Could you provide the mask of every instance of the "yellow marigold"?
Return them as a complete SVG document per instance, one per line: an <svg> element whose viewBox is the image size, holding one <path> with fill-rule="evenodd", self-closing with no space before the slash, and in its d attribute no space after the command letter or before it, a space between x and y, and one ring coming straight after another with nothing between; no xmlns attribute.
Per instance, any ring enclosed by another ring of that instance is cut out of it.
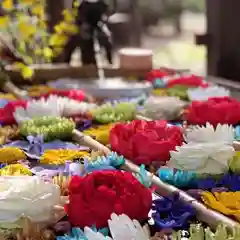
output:
<svg viewBox="0 0 240 240"><path fill-rule="evenodd" d="M4 16L0 17L0 27L4 27L8 25L10 21L9 17L7 16Z"/></svg>
<svg viewBox="0 0 240 240"><path fill-rule="evenodd" d="M49 39L49 45L52 46L58 46L56 47L62 46L66 44L68 40L68 37L64 35L56 34L52 34Z"/></svg>
<svg viewBox="0 0 240 240"><path fill-rule="evenodd" d="M94 128L91 128L84 131L84 135L85 134L92 137L99 142L105 145L109 144L109 139L110 131L114 124L108 124L106 125L102 125L98 127Z"/></svg>
<svg viewBox="0 0 240 240"><path fill-rule="evenodd" d="M4 147L0 149L0 163L5 163L9 164L20 160L24 160L26 159L26 155L25 154L21 149L14 147Z"/></svg>
<svg viewBox="0 0 240 240"><path fill-rule="evenodd" d="M168 95L166 90L164 89L154 89L152 93L154 94L152 95L161 96L167 96Z"/></svg>
<svg viewBox="0 0 240 240"><path fill-rule="evenodd" d="M27 22L21 21L19 22L17 27L22 39L25 40L26 40L30 37L35 34L37 30L36 26L33 25Z"/></svg>
<svg viewBox="0 0 240 240"><path fill-rule="evenodd" d="M55 176L53 179L53 183L59 186L60 187L61 195L62 196L67 196L68 194L68 187L71 180L71 176L67 176L59 175L60 176Z"/></svg>
<svg viewBox="0 0 240 240"><path fill-rule="evenodd" d="M29 88L28 89L28 94L32 97L37 97L41 95L42 94L50 92L50 91L54 89L45 85L36 85L34 86L33 86Z"/></svg>
<svg viewBox="0 0 240 240"><path fill-rule="evenodd" d="M18 62L13 65L17 68L15 69L18 69L21 73L22 77L25 79L30 79L33 75L34 71L33 73L33 69L26 65L22 63Z"/></svg>
<svg viewBox="0 0 240 240"><path fill-rule="evenodd" d="M12 10L13 8L13 0L3 0L2 4L0 5L4 8L2 9L8 10Z"/></svg>
<svg viewBox="0 0 240 240"><path fill-rule="evenodd" d="M16 98L13 94L1 93L0 94L0 98L3 99L10 100L11 101L16 100Z"/></svg>
<svg viewBox="0 0 240 240"><path fill-rule="evenodd" d="M68 9L64 9L62 15L63 13L64 20L67 22L74 22L74 20L75 20L73 15L72 14Z"/></svg>
<svg viewBox="0 0 240 240"><path fill-rule="evenodd" d="M65 164L66 161L72 161L76 159L83 158L81 157L89 156L89 153L86 151L71 150L65 149L62 149L58 150L46 150L40 159L40 163L45 164L49 164L58 165Z"/></svg>
<svg viewBox="0 0 240 240"><path fill-rule="evenodd" d="M22 165L20 164L13 164L6 166L1 169L0 170L0 176L21 176L25 175L32 176L32 172L28 169Z"/></svg>

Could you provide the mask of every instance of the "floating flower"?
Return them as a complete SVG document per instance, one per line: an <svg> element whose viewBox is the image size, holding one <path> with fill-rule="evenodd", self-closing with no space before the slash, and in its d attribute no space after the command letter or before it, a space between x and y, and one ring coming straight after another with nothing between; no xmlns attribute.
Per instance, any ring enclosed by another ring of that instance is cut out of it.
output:
<svg viewBox="0 0 240 240"><path fill-rule="evenodd" d="M1 211L0 222L12 223L20 219L23 215L27 216L35 222L47 222L52 219L53 206L60 204L60 192L59 187L55 185L50 183L46 183L39 178L32 176L11 177L1 177L0 180L1 189L0 194L1 199L0 208Z"/></svg>
<svg viewBox="0 0 240 240"><path fill-rule="evenodd" d="M20 127L20 133L24 136L36 136L40 135L44 136L44 141L49 141L55 139L63 139L67 138L72 135L72 133L75 128L75 123L71 120L66 118L47 116L46 117L34 118L34 119L23 122Z"/></svg>
<svg viewBox="0 0 240 240"><path fill-rule="evenodd" d="M99 122L103 124L107 124L112 122L125 121L129 121L134 119L135 118L136 110L136 104L132 103L119 103L115 105L114 106L110 104L105 104L91 111L92 114L94 119Z"/></svg>
<svg viewBox="0 0 240 240"><path fill-rule="evenodd" d="M118 156L117 153L112 152L112 153L106 156L99 156L93 161L89 161L85 160L85 164L84 162L86 172L90 172L102 170L110 170L117 169L122 166L125 162L125 160L123 156Z"/></svg>
<svg viewBox="0 0 240 240"><path fill-rule="evenodd" d="M80 159L84 157L89 156L89 153L85 151L72 150L66 149L61 149L59 150L46 150L40 159L40 163L45 164L54 164L56 165L65 164L66 161L71 161Z"/></svg>
<svg viewBox="0 0 240 240"><path fill-rule="evenodd" d="M163 78L170 75L170 74L167 70L163 69L163 70L161 69L159 70L153 70L148 73L146 77L147 81L152 82L154 82L159 79L161 80Z"/></svg>
<svg viewBox="0 0 240 240"><path fill-rule="evenodd" d="M61 236L57 237L57 240L72 240L76 239L81 240L91 240L95 239L100 240L121 240L126 239L137 240L141 239L142 240L149 240L149 236L137 220L131 220L127 215L123 214L119 215L119 216L114 213L112 214L111 215L111 219L108 220L109 230L110 228L112 238L106 236L108 231L104 228L99 230L93 227L92 228L86 227L85 227L83 232L80 228L72 228L72 231L68 234L63 235L65 236Z"/></svg>
<svg viewBox="0 0 240 240"><path fill-rule="evenodd" d="M74 227L69 234L65 234L64 236L59 236L55 239L58 240L91 240L95 239L100 240L111 240L111 238L106 237L105 239L105 234L106 230L107 230L108 233L108 229L103 228L105 229L100 229L99 231L93 227L91 228L85 227L83 232L80 228L78 228Z"/></svg>
<svg viewBox="0 0 240 240"><path fill-rule="evenodd" d="M138 240L148 240L149 238L148 234L146 232L137 220L131 220L128 215L122 214L118 216L117 215L113 213L110 220L108 220L108 223L111 234L113 240L121 240L125 239Z"/></svg>
<svg viewBox="0 0 240 240"><path fill-rule="evenodd" d="M198 76L191 74L193 75L184 75L178 76L169 80L168 79L167 86L169 88L171 88L178 85L184 86L188 88L191 87L207 87L208 85L209 84L204 81L203 77Z"/></svg>
<svg viewBox="0 0 240 240"><path fill-rule="evenodd" d="M178 194L174 194L168 197L162 197L153 201L153 206L152 208L154 212L152 213L152 217L154 221L154 224L157 230L166 229L175 229L184 228L188 226L189 222L195 215L195 209L188 203L183 202L180 198Z"/></svg>
<svg viewBox="0 0 240 240"><path fill-rule="evenodd" d="M206 88L199 87L199 88L192 89L188 89L187 91L189 100L192 101L205 101L209 99L209 98L216 97L221 97L230 96L230 91L225 88L217 86L210 86Z"/></svg>
<svg viewBox="0 0 240 240"><path fill-rule="evenodd" d="M44 85L35 85L31 87L30 87L27 89L29 96L34 97L39 97L43 94L48 93L54 90L54 89L48 86Z"/></svg>
<svg viewBox="0 0 240 240"><path fill-rule="evenodd" d="M90 136L99 142L105 145L109 144L110 131L114 124L109 124L105 125L101 125L97 127L95 127L88 129L83 132L85 135L89 135Z"/></svg>
<svg viewBox="0 0 240 240"><path fill-rule="evenodd" d="M194 171L201 174L219 174L224 173L228 171L230 161L234 155L234 148L231 146L216 142L217 143L203 143L205 144L197 143L199 144L190 143L176 148L176 151L170 151L171 158L167 165L171 168L175 168L181 170L190 171Z"/></svg>
<svg viewBox="0 0 240 240"><path fill-rule="evenodd" d="M230 168L232 172L236 173L240 173L240 152L238 151L236 151L234 156L230 163Z"/></svg>
<svg viewBox="0 0 240 240"><path fill-rule="evenodd" d="M72 90L63 90L55 89L45 94L42 94L41 97L48 98L52 95L55 95L60 97L64 97L81 102L85 99L86 96L84 92L83 91L78 89L79 90L70 89Z"/></svg>
<svg viewBox="0 0 240 240"><path fill-rule="evenodd" d="M225 125L217 124L216 128L214 128L211 124L207 123L206 126L195 126L192 128L187 130L186 134L185 139L188 143L205 143L212 142L210 143L217 142L221 142L227 144L232 145L234 140L234 131L233 127L226 124Z"/></svg>
<svg viewBox="0 0 240 240"><path fill-rule="evenodd" d="M179 98L175 97L152 97L148 98L143 106L143 110L142 108L138 113L153 120L162 120L160 119L167 120L174 120L179 118L184 107L185 107L186 103L180 100Z"/></svg>
<svg viewBox="0 0 240 240"><path fill-rule="evenodd" d="M240 239L240 231L239 227L233 227L231 230L231 234L229 234L229 228L227 225L221 224L218 225L215 232L212 232L212 231L209 227L205 228L200 224L191 224L190 226L189 233L187 237L187 239L202 240L206 239L217 240L236 240ZM177 238L181 233L182 232L181 230L174 234L176 235L176 239L179 239Z"/></svg>
<svg viewBox="0 0 240 240"><path fill-rule="evenodd" d="M11 164L6 166L1 169L0 170L0 176L21 176L25 175L32 176L32 172L27 168L25 167L21 164Z"/></svg>
<svg viewBox="0 0 240 240"><path fill-rule="evenodd" d="M71 180L69 187L69 204L66 205L66 211L73 226L83 227L96 225L97 228L106 227L108 220L113 212L120 214L125 214L131 218L140 221L146 220L152 203L152 196L150 191L141 184L138 181L131 173L118 171L102 171L98 172L94 172L84 177L74 176Z"/></svg>
<svg viewBox="0 0 240 240"><path fill-rule="evenodd" d="M141 184L142 183L145 187L150 188L152 185L152 176L150 176L146 170L144 165L141 165L140 167L140 171L137 173L135 175Z"/></svg>
<svg viewBox="0 0 240 240"><path fill-rule="evenodd" d="M184 101L188 101L189 100L188 97L187 90L188 88L184 86L180 85L175 85L167 89L167 95L173 97L178 97L180 99Z"/></svg>
<svg viewBox="0 0 240 240"><path fill-rule="evenodd" d="M2 163L6 163L8 164L16 162L19 160L24 160L26 159L26 155L25 154L21 149L14 147L2 147L4 148L0 148L0 162Z"/></svg>
<svg viewBox="0 0 240 240"><path fill-rule="evenodd" d="M162 181L180 188L190 186L192 185L197 176L195 172L191 171L186 171L170 169L165 167L163 167L158 170L158 175L159 177Z"/></svg>
<svg viewBox="0 0 240 240"><path fill-rule="evenodd" d="M235 140L240 141L240 126L236 126L235 128L234 135Z"/></svg>
<svg viewBox="0 0 240 240"><path fill-rule="evenodd" d="M3 126L5 127L0 127L0 145L4 144L8 141L18 136L19 134L19 130L17 126Z"/></svg>
<svg viewBox="0 0 240 240"><path fill-rule="evenodd" d="M27 120L38 117L50 116L55 117L67 117L75 115L79 115L88 113L90 110L96 107L96 105L83 102L79 103L78 101L69 99L64 97L52 96L51 95L48 99L32 100L28 102L26 107L25 109L21 107L17 108L16 109L14 113L15 120L19 123L21 123Z"/></svg>
<svg viewBox="0 0 240 240"><path fill-rule="evenodd" d="M22 100L17 100L15 101L9 102L5 107L0 109L0 124L3 124L8 125L15 124L16 122L13 114L14 114L16 108L21 107L25 108L26 106L26 101Z"/></svg>
<svg viewBox="0 0 240 240"><path fill-rule="evenodd" d="M19 148L23 150L29 155L32 155L29 157L38 157L44 153L44 151L48 150L59 149L64 149L79 150L79 146L72 143L59 140L49 141L51 142L44 143L44 139L42 135L39 135L35 136L27 136L27 139L28 141L21 140L13 141L9 143L4 145L5 146L15 147ZM87 148L88 147L84 148L87 149Z"/></svg>
<svg viewBox="0 0 240 240"><path fill-rule="evenodd" d="M9 234L6 234L6 239L18 239L25 240L31 238L29 239L35 240L39 239L44 240L52 240L56 239L56 237L53 231L42 227L41 224L37 224L32 222L32 218L31 220L28 218L25 217L18 220L20 221L17 221L21 224L10 224L13 226L17 226L15 230L11 229Z"/></svg>
<svg viewBox="0 0 240 240"><path fill-rule="evenodd" d="M231 124L235 125L236 124L240 121L240 102L232 98L226 97L220 97L216 98L210 98L206 101L200 102L202 101L193 101L189 108L188 109L185 114L185 118L189 124L198 125L204 125L208 122L214 126L215 127L219 124Z"/></svg>
<svg viewBox="0 0 240 240"><path fill-rule="evenodd" d="M240 192L216 192L212 193L208 192L203 192L202 195L202 199L205 205L224 214L229 216L233 216L235 218L239 221L240 221Z"/></svg>
<svg viewBox="0 0 240 240"><path fill-rule="evenodd" d="M148 165L155 161L166 162L170 157L170 151L174 149L182 144L183 138L180 128L173 126L168 126L166 121L151 121L135 120L128 124L119 123L115 125L112 129L110 135L110 142L113 150L138 164L143 164Z"/></svg>

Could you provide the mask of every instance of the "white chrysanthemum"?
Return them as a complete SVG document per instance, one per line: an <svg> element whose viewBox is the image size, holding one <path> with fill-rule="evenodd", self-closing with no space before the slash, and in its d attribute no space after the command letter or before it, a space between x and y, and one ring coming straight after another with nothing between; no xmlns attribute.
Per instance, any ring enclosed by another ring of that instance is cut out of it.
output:
<svg viewBox="0 0 240 240"><path fill-rule="evenodd" d="M108 237L104 237L101 233L97 233L88 227L84 227L84 233L87 239L90 240L149 240L149 238L148 234L143 228L137 220L131 220L127 215L123 214L119 215L119 216L114 213L113 213L110 220L108 220L108 223L112 238Z"/></svg>
<svg viewBox="0 0 240 240"><path fill-rule="evenodd" d="M96 105L94 104L89 103L81 102L64 97L59 97L54 95L52 96L51 96L47 99L41 98L43 99L28 101L27 105L26 109L25 109L21 107L16 108L15 112L14 113L14 117L17 122L20 123L25 121L36 117L51 116L57 117L64 116L68 117L69 116L78 115L86 113L90 110L96 107Z"/></svg>
<svg viewBox="0 0 240 240"><path fill-rule="evenodd" d="M173 120L179 117L181 111L186 105L187 104L179 99L180 98L174 97L150 97L145 103L143 107L144 108L139 111L139 114L154 120L162 120L160 119L169 120Z"/></svg>
<svg viewBox="0 0 240 240"><path fill-rule="evenodd" d="M15 177L1 177L0 180L0 213L1 211L0 219L0 223L13 223L23 216L23 215L28 217L35 222L47 222L52 218L52 214L54 206L60 204L60 190L58 186L54 184L50 183L46 183L38 177L28 176L23 176L19 177L13 176Z"/></svg>
<svg viewBox="0 0 240 240"><path fill-rule="evenodd" d="M199 88L192 89L188 89L188 96L191 101L197 100L198 101L205 101L209 99L207 98L215 97L219 97L230 96L230 91L222 87L216 86L209 86L211 87L203 88L199 87Z"/></svg>
<svg viewBox="0 0 240 240"><path fill-rule="evenodd" d="M234 149L232 146L221 143L216 142L214 143L190 143L176 148L176 151L171 151L170 154L171 157L169 163L168 161L168 166L172 168L189 171L194 171L198 173L215 174L219 174L224 173L228 171L229 162L234 155Z"/></svg>
<svg viewBox="0 0 240 240"><path fill-rule="evenodd" d="M206 143L210 142L212 143L217 142L221 142L223 143L232 145L234 140L234 128L231 126L225 124L225 125L218 124L216 128L214 128L211 124L207 123L206 126L194 126L190 129L187 129L185 136L185 138L186 142L191 143Z"/></svg>

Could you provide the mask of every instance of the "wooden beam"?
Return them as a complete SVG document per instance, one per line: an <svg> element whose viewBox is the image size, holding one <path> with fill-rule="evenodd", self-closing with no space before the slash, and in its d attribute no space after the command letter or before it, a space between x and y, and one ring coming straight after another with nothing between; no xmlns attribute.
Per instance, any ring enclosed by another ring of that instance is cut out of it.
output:
<svg viewBox="0 0 240 240"><path fill-rule="evenodd" d="M240 50L239 46L240 40L240 29L238 25L240 22L240 16L239 12L240 6L240 1L236 0L206 0L207 11L208 25L207 24L208 31L208 35L211 36L211 41L208 45L208 73L212 75L230 79L240 81Z"/></svg>

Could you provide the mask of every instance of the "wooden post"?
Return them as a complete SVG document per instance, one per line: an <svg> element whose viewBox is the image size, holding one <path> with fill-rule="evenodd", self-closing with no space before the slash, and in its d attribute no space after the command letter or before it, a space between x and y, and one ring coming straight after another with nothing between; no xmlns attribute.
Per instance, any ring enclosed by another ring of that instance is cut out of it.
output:
<svg viewBox="0 0 240 240"><path fill-rule="evenodd" d="M141 40L142 24L141 15L139 7L139 0L131 0L131 8L130 12L131 16L131 23L132 29L131 27L132 32L131 45L136 47L140 47L141 45Z"/></svg>
<svg viewBox="0 0 240 240"><path fill-rule="evenodd" d="M46 0L46 9L48 18L48 22L49 32L53 32L54 31L54 27L57 23L61 21L62 17L62 11L64 10L65 6L65 1L63 0L54 1L52 0Z"/></svg>
<svg viewBox="0 0 240 240"><path fill-rule="evenodd" d="M208 52L208 73L212 75L230 79L240 81L240 50L239 46L240 40L240 29L238 26L240 19L239 9L240 9L240 0L206 0L207 12L207 18L208 24L207 24L209 40L207 44Z"/></svg>

